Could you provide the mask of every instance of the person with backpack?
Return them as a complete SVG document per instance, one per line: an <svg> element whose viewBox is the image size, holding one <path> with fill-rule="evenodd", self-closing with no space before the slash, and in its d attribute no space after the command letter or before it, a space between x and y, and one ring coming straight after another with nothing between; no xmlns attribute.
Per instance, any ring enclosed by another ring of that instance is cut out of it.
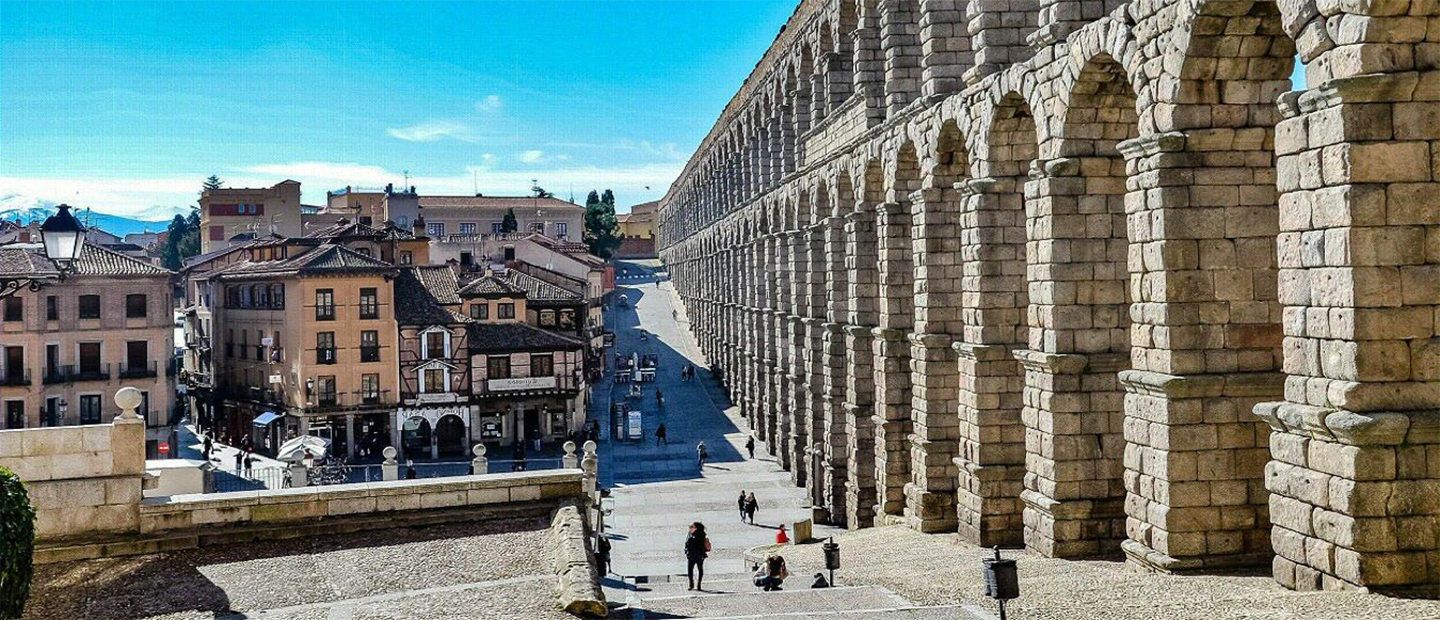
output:
<svg viewBox="0 0 1440 620"><path fill-rule="evenodd" d="M745 497L743 509L746 517L752 525L755 523L754 518L755 513L758 509L758 502L753 490Z"/></svg>
<svg viewBox="0 0 1440 620"><path fill-rule="evenodd" d="M699 468L703 470L705 461L708 457L708 452L702 439L697 446L697 456Z"/></svg>
<svg viewBox="0 0 1440 620"><path fill-rule="evenodd" d="M698 521L691 524L684 546L684 551L687 561L687 576L689 583L689 590L703 590L704 562L711 548L711 544L705 532L705 526Z"/></svg>

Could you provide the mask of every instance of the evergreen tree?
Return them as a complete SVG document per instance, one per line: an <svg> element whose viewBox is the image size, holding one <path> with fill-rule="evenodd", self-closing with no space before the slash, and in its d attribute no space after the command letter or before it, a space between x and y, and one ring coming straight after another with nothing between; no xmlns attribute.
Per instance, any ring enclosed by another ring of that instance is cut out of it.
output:
<svg viewBox="0 0 1440 620"><path fill-rule="evenodd" d="M594 204L598 204L600 200L598 192L592 189L589 193L585 204L587 208Z"/></svg>
<svg viewBox="0 0 1440 620"><path fill-rule="evenodd" d="M584 239L591 253L606 259L610 258L614 251L619 246L621 241L618 235L618 226L615 213L613 192L605 190L603 198L599 198L593 190L587 202L584 220Z"/></svg>
<svg viewBox="0 0 1440 620"><path fill-rule="evenodd" d="M512 233L518 231L518 221L514 212L513 208L507 210L502 220L501 231L503 233Z"/></svg>
<svg viewBox="0 0 1440 620"><path fill-rule="evenodd" d="M160 250L162 264L166 269L177 270L183 265L183 258L180 252L180 245L185 234L189 227L186 218L180 214L176 214L168 226L165 240Z"/></svg>
<svg viewBox="0 0 1440 620"><path fill-rule="evenodd" d="M222 180L216 175L211 174L202 184L204 190L210 190L223 188L224 184Z"/></svg>

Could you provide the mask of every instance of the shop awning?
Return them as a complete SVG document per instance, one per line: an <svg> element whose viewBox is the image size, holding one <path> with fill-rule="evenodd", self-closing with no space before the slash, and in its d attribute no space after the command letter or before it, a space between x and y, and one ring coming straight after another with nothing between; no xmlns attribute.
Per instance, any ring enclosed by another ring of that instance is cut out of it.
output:
<svg viewBox="0 0 1440 620"><path fill-rule="evenodd" d="M253 421L253 425L258 426L266 426L282 417L282 415L272 412L266 412L256 417Z"/></svg>

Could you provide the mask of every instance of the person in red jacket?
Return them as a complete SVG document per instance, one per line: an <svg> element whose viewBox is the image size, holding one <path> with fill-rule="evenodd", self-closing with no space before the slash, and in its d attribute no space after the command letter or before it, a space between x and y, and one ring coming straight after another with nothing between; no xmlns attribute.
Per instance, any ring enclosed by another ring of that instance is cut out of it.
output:
<svg viewBox="0 0 1440 620"><path fill-rule="evenodd" d="M785 544L789 543L789 539L786 533L784 525L780 525L776 535L775 540L776 544Z"/></svg>

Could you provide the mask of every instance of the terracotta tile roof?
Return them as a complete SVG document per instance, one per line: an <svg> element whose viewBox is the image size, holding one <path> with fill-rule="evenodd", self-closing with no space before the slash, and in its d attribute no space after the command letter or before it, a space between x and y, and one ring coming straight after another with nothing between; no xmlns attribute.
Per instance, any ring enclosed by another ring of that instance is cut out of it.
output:
<svg viewBox="0 0 1440 620"><path fill-rule="evenodd" d="M507 269L502 272L490 272L466 284L459 292L460 296L465 297L492 295L524 296L529 302L541 302L535 305L544 305L548 302L555 303L578 303L584 301L582 296L518 270Z"/></svg>
<svg viewBox="0 0 1440 620"><path fill-rule="evenodd" d="M299 274L379 273L394 272L395 267L387 263L341 246L326 243L308 249L301 246L289 246L292 251L301 251L298 255L284 259L260 261L247 260L221 269L217 274L221 279L243 276L261 276Z"/></svg>
<svg viewBox="0 0 1440 620"><path fill-rule="evenodd" d="M541 198L526 196L422 196L418 198L420 208L458 208L481 209L530 208L538 207L547 209L560 208L583 210L583 206L553 197Z"/></svg>
<svg viewBox="0 0 1440 620"><path fill-rule="evenodd" d="M532 350L574 350L584 347L580 341L522 323L472 323L468 326L469 334L469 348L472 353L493 353Z"/></svg>
<svg viewBox="0 0 1440 620"><path fill-rule="evenodd" d="M445 306L458 305L462 302L456 293L456 280L452 270L444 266L418 266L401 268L395 281L396 319L400 324L431 325L470 323L471 319Z"/></svg>
<svg viewBox="0 0 1440 620"><path fill-rule="evenodd" d="M169 270L155 265L93 244L86 244L76 262L74 275L85 276L157 276L174 274ZM42 245L35 243L25 244L15 243L0 247L0 274L11 275L32 275L45 276L58 274L58 268L44 255Z"/></svg>

